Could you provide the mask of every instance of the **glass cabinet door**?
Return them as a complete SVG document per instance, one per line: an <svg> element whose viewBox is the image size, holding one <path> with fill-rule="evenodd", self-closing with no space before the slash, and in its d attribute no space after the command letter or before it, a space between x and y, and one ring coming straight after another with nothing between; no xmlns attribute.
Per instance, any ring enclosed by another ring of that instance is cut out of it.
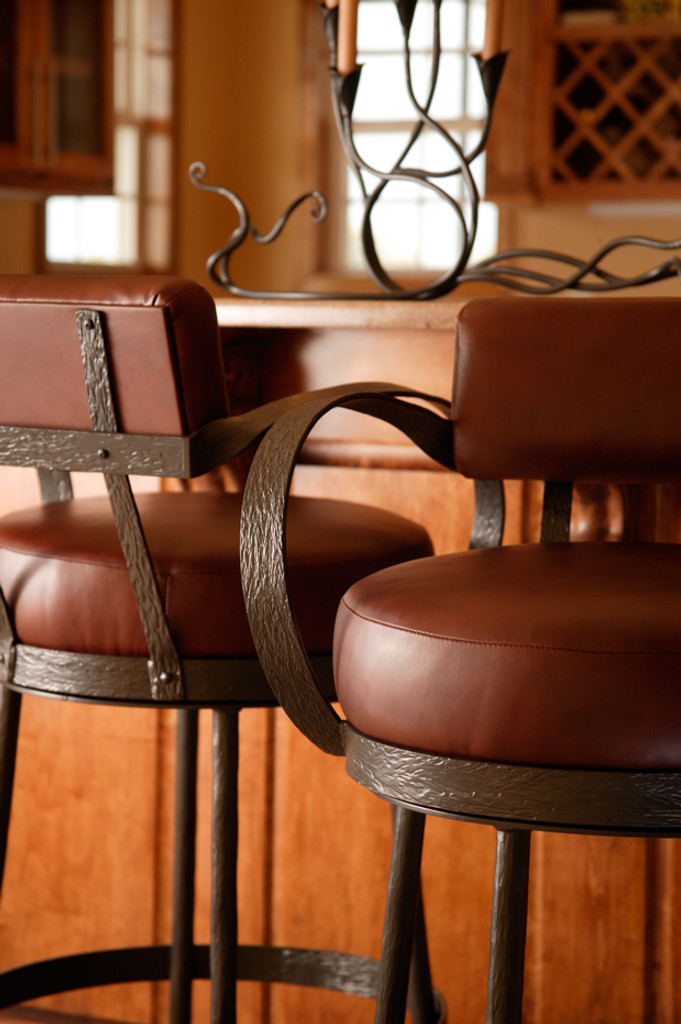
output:
<svg viewBox="0 0 681 1024"><path fill-rule="evenodd" d="M0 0L0 23L4 26L0 43L0 185L35 188L48 191L104 192L110 189L112 180L112 0Z"/></svg>
<svg viewBox="0 0 681 1024"><path fill-rule="evenodd" d="M15 140L15 114L13 98L16 73L15 22L15 0L0 0L0 23L4 27L0 37L0 145L12 145Z"/></svg>

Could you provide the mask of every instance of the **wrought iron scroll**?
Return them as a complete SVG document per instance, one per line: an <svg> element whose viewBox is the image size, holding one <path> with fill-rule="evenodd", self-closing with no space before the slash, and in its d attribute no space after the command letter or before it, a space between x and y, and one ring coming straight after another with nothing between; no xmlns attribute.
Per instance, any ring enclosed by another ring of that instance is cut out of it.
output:
<svg viewBox="0 0 681 1024"><path fill-rule="evenodd" d="M377 292L268 291L243 288L234 281L230 267L231 255L250 238L262 245L276 241L295 211L309 201L311 220L320 224L327 216L327 199L317 190L306 192L291 203L270 231L263 235L254 227L244 201L230 189L206 182L207 167L195 161L189 169L190 180L200 189L221 195L233 205L240 221L225 245L208 257L207 270L213 281L235 296L255 298L336 299L431 299L447 294L466 282L486 282L529 294L551 294L570 289L587 292L608 292L681 276L681 259L675 254L649 269L629 277L609 272L602 262L618 249L633 246L671 253L681 250L681 239L666 241L630 235L612 240L587 260L550 250L523 248L503 251L474 265L469 264L477 232L480 195L470 167L485 148L492 121L492 115L507 56L504 51L484 60L480 54L470 54L477 66L486 104L479 140L467 154L451 132L431 116L430 109L438 81L441 53L440 17L442 0L431 0L433 13L430 76L425 102L419 103L413 86L410 35L418 0L394 0L402 31L405 80L414 120L410 134L397 160L387 170L370 164L358 153L353 124L353 111L361 77L361 65L345 75L336 70L338 8L320 4L330 55L331 98L336 126L346 161L360 189L363 201L362 248L367 271L377 287ZM460 226L460 243L452 264L434 280L415 289L402 286L386 269L377 251L371 217L391 182L408 182L430 191L453 213ZM436 133L451 150L451 164L442 170L409 166L409 156L425 129ZM444 186L445 180L461 176L463 199L455 198Z"/></svg>

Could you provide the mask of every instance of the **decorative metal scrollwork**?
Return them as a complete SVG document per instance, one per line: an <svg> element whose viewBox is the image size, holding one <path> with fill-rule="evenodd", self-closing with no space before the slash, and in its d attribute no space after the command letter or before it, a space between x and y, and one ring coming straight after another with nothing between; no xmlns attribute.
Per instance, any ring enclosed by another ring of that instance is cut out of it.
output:
<svg viewBox="0 0 681 1024"><path fill-rule="evenodd" d="M388 170L371 165L358 153L353 126L353 111L361 77L361 66L342 76L336 69L338 8L321 7L330 54L331 97L339 138L349 167L359 187L363 201L362 248L368 272L379 289L377 293L333 292L273 292L241 288L231 279L230 262L232 254L250 237L260 244L269 244L278 238L293 213L308 200L312 202L310 217L319 224L327 215L327 201L321 192L312 190L293 201L266 235L254 229L243 200L227 187L205 183L207 167L195 161L189 169L190 180L199 188L228 198L238 213L239 223L225 245L210 256L206 264L209 276L229 293L242 297L392 299L429 299L439 297L470 281L487 282L526 293L550 294L569 289L590 292L606 292L649 283L681 275L681 260L675 255L634 276L624 277L604 269L603 261L618 249L632 245L671 253L681 248L681 239L666 242L640 236L627 236L610 241L588 260L544 249L519 249L504 251L473 265L469 265L477 230L480 196L470 167L484 150L491 125L493 109L508 54L499 53L484 61L479 54L471 55L477 66L487 108L477 145L467 154L449 131L429 114L440 72L441 44L440 24L441 0L432 0L433 15L430 75L425 101L419 104L413 85L410 38L417 0L394 0L403 35L405 81L414 116L412 130L397 159ZM388 272L377 253L372 222L374 211L390 182L412 182L432 192L453 213L460 226L460 245L452 266L423 287L405 288ZM408 166L409 157L425 129L435 133L451 151L451 165L437 170ZM453 197L442 183L459 175L461 180L463 199ZM522 260L532 260L532 266L522 266Z"/></svg>

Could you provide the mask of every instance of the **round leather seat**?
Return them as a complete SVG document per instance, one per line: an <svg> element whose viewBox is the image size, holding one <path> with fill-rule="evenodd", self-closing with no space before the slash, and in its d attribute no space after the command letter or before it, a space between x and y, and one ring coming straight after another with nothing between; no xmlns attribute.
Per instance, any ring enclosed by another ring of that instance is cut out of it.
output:
<svg viewBox="0 0 681 1024"><path fill-rule="evenodd" d="M336 688L345 715L357 730L390 744L455 757L537 765L658 769L681 768L681 547L674 545L583 544L517 546L452 554L386 569L354 585L343 599L337 618L334 657Z"/></svg>
<svg viewBox="0 0 681 1024"><path fill-rule="evenodd" d="M0 581L20 642L45 648L92 654L145 656L147 648L107 497L51 503L0 518ZM182 657L253 657L255 652L243 604L239 562L240 495L204 493L153 493L138 495L139 509L173 637ZM395 514L354 503L312 498L291 499L287 538L291 591L302 634L312 654L330 652L335 611L344 590L360 577L392 563L433 553L427 533L420 526Z"/></svg>

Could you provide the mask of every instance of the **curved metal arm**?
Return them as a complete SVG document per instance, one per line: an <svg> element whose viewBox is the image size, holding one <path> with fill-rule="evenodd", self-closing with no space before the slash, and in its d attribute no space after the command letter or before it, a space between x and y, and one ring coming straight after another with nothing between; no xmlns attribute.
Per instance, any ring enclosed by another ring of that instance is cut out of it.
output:
<svg viewBox="0 0 681 1024"><path fill-rule="evenodd" d="M269 684L282 707L294 723L309 739L326 752L341 755L344 748L344 727L342 721L322 694L301 639L288 594L286 560L286 517L289 489L298 454L313 426L330 409L343 406L388 420L419 444L422 438L428 438L428 454L435 455L442 464L452 466L451 421L427 409L401 400L405 397L434 401L430 396L385 384L381 385L349 385L310 395L305 403L281 416L269 430L257 450L247 480L242 507L241 544L241 569L246 609L257 652Z"/></svg>
<svg viewBox="0 0 681 1024"><path fill-rule="evenodd" d="M230 462L263 436L282 415L309 403L310 392L288 395L244 413L212 421L192 434L190 440L190 475L195 476ZM442 418L431 413L419 419L420 435L416 443L437 462L447 457L447 450L441 435ZM379 396L372 400L363 399L357 410L392 423L396 414L394 405ZM314 391L314 397L331 400L346 392L354 393L358 390L355 385L336 386ZM382 382L362 384L362 389L380 396L387 385L395 395L405 390ZM448 412L451 403L436 396L420 396L429 402Z"/></svg>

